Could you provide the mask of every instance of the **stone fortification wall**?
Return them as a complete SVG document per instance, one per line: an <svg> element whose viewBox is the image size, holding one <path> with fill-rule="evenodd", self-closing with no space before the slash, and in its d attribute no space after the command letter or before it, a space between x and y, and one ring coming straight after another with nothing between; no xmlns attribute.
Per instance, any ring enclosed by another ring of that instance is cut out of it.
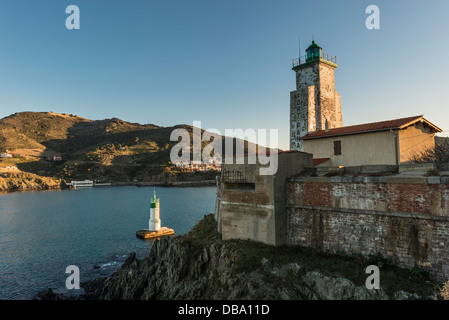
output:
<svg viewBox="0 0 449 320"><path fill-rule="evenodd" d="M351 253L359 253L366 256L380 254L401 266L408 268L417 267L427 270L437 278L448 278L449 271L449 176L425 176L400 174L387 176L342 176L338 175L329 177L297 177L289 179L287 195L287 243L291 245L299 245L316 248L323 251Z"/></svg>

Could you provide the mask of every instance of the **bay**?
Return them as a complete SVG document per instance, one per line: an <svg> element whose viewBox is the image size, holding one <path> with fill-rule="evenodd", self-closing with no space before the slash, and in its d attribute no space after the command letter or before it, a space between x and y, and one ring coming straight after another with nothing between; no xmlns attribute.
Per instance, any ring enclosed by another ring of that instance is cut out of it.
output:
<svg viewBox="0 0 449 320"><path fill-rule="evenodd" d="M153 194L153 187L138 188L133 186L89 188L74 190L68 190L4 193L0 195L0 300L24 300L31 299L38 293L49 288L54 288L56 292L65 292L65 280L70 274L65 273L67 266L74 265L79 266L81 282L111 275L121 265L131 252L135 252L139 259L145 258L153 242L137 238L135 234L137 230L148 228L150 199ZM186 234L193 226L207 214L213 213L215 204L216 187L156 187L157 195L160 200L161 225L175 229L175 235Z"/></svg>

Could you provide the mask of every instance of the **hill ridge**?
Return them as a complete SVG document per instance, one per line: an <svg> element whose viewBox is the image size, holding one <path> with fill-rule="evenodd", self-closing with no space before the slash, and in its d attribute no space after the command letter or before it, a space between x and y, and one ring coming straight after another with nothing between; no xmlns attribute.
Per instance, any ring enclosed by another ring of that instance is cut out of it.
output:
<svg viewBox="0 0 449 320"><path fill-rule="evenodd" d="M13 114L0 119L0 152L10 152L14 154L14 158L1 160L0 169L15 167L20 171L58 179L69 180L87 179L117 182L131 182L135 180L145 182L160 182L191 181L215 179L216 172L205 173L187 172L175 167L170 161L170 152L172 148L179 141L170 141L170 135L174 129L183 128L189 132L192 146L194 131L192 126L185 124L180 124L168 127L159 126L154 124L142 124L125 121L115 117L101 120L92 120L71 114L61 114L53 112L35 112L27 111ZM240 139L234 139L234 143L244 144L245 153L248 149L248 142ZM62 157L62 161L51 161L55 155ZM202 148L208 143L203 142Z"/></svg>

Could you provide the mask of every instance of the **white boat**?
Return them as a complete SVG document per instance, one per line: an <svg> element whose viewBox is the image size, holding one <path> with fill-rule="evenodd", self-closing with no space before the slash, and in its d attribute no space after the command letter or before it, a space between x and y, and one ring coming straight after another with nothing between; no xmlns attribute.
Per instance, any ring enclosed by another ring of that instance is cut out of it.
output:
<svg viewBox="0 0 449 320"><path fill-rule="evenodd" d="M71 185L74 188L80 188L89 187L93 187L94 185L93 181L89 180L85 180L83 181L72 181L67 185Z"/></svg>

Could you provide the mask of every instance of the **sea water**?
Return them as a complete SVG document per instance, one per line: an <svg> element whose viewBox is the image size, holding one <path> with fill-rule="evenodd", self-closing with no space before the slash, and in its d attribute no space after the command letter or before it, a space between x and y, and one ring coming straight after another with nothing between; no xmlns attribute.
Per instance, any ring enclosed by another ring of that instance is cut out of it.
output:
<svg viewBox="0 0 449 320"><path fill-rule="evenodd" d="M101 187L71 190L14 192L0 194L0 299L32 299L38 293L52 287L56 292L65 290L65 280L71 275L64 272L69 265L75 265L80 269L80 282L111 275L133 251L140 260L147 255L152 243L136 237L136 231L148 228L150 200L153 194L153 187L138 188L133 186ZM156 187L157 196L160 200L161 225L175 230L175 235L185 234L205 215L214 212L216 188L212 187Z"/></svg>

